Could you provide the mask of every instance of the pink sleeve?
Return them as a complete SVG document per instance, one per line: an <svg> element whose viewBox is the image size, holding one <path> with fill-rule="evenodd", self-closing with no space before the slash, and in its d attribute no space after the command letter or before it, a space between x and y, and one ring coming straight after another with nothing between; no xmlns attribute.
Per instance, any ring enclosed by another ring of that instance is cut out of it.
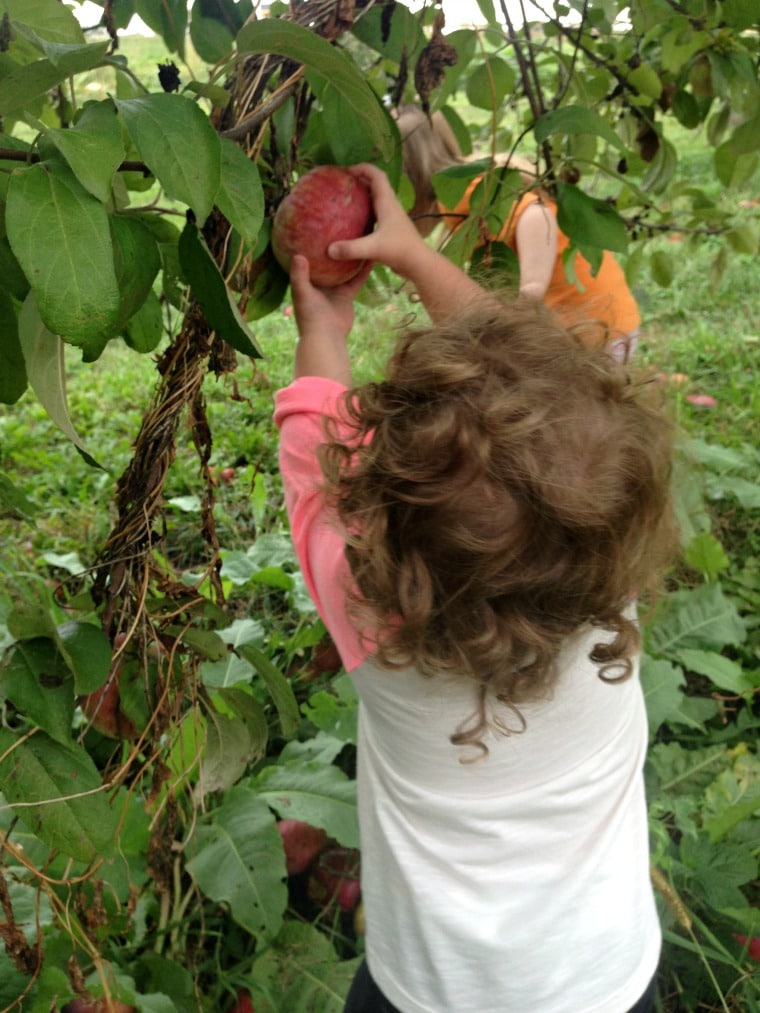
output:
<svg viewBox="0 0 760 1013"><path fill-rule="evenodd" d="M368 647L351 623L346 613L346 594L351 582L350 573L345 556L343 539L320 491L322 476L316 452L318 445L324 441L324 416L336 417L338 400L346 387L334 381L317 377L301 377L275 395L274 421L280 432L280 467L292 537L307 588L337 647L347 672L353 670L367 657Z"/></svg>

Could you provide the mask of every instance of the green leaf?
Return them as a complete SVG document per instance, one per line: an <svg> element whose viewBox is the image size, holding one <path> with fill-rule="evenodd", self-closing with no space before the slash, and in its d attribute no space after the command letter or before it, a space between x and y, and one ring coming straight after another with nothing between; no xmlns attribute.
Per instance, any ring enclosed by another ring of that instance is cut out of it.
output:
<svg viewBox="0 0 760 1013"><path fill-rule="evenodd" d="M619 150L625 152L625 146L609 122L591 109L581 106L568 105L560 107L544 114L536 121L534 128L535 140L540 144L554 134L567 135L594 135L600 137Z"/></svg>
<svg viewBox="0 0 760 1013"><path fill-rule="evenodd" d="M677 652L678 660L690 671L706 677L720 690L732 694L752 693L756 688L751 678L743 672L741 665L722 655L712 651L686 648Z"/></svg>
<svg viewBox="0 0 760 1013"><path fill-rule="evenodd" d="M9 516L31 521L38 512L39 508L34 505L20 489L16 487L4 473L0 472L0 518Z"/></svg>
<svg viewBox="0 0 760 1013"><path fill-rule="evenodd" d="M309 71L306 76L308 82L319 101L321 110L312 127L319 126L321 133L329 148L333 161L338 164L354 164L365 161L374 161L378 156L378 150L372 137L367 133L364 122L355 117L351 103L340 90L320 74ZM330 158L320 158L321 162Z"/></svg>
<svg viewBox="0 0 760 1013"><path fill-rule="evenodd" d="M501 58L493 55L488 55L483 62L478 65L466 81L466 96L472 106L490 111L500 106L509 92L513 91L516 81L516 75L513 69Z"/></svg>
<svg viewBox="0 0 760 1013"><path fill-rule="evenodd" d="M29 107L33 100L42 96L72 75L92 69L102 62L110 43L106 42L71 46L62 46L44 43L44 48L48 51L49 57L18 66L0 78L0 115L18 114Z"/></svg>
<svg viewBox="0 0 760 1013"><path fill-rule="evenodd" d="M119 334L146 300L161 266L161 260L158 248L152 233L140 219L128 214L116 214L111 217L115 270L120 293L119 311L112 328L113 335Z"/></svg>
<svg viewBox="0 0 760 1013"><path fill-rule="evenodd" d="M221 142L208 118L192 100L182 95L157 93L133 99L116 100L116 104L134 144L142 159L160 182L168 196L189 206L201 225L205 222L214 204L221 179Z"/></svg>
<svg viewBox="0 0 760 1013"><path fill-rule="evenodd" d="M102 629L92 623L72 620L59 625L57 629L57 645L74 677L76 693L81 694L91 693L103 685L108 675L112 658L112 651L110 642Z"/></svg>
<svg viewBox="0 0 760 1013"><path fill-rule="evenodd" d="M110 807L97 769L85 750L77 746L66 746L54 741L41 731L24 740L19 739L6 729L0 729L0 790L16 813L51 850L58 850L79 861L90 862L111 850L118 829L118 816Z"/></svg>
<svg viewBox="0 0 760 1013"><path fill-rule="evenodd" d="M591 259L585 252L587 248L605 249L617 252L625 252L628 244L628 236L625 223L612 205L606 201L591 197L574 185L559 181L557 185L557 220L560 230L565 233L589 260Z"/></svg>
<svg viewBox="0 0 760 1013"><path fill-rule="evenodd" d="M662 82L656 70L650 65L642 62L639 66L629 72L627 76L628 83L634 87L639 93L649 99L658 100L662 92Z"/></svg>
<svg viewBox="0 0 760 1013"><path fill-rule="evenodd" d="M123 331L123 336L128 346L140 354L147 354L155 350L164 334L162 308L158 297L152 289L148 294L143 304L127 323Z"/></svg>
<svg viewBox="0 0 760 1013"><path fill-rule="evenodd" d="M231 224L241 235L245 243L252 247L256 245L264 218L264 197L259 172L255 162L250 159L239 146L229 139L222 139L221 181L216 200L217 205Z"/></svg>
<svg viewBox="0 0 760 1013"><path fill-rule="evenodd" d="M193 8L190 24L190 37L194 48L199 57L205 62L212 65L223 60L232 51L234 43L234 36L232 31L218 19L202 16L202 6L196 3Z"/></svg>
<svg viewBox="0 0 760 1013"><path fill-rule="evenodd" d="M38 638L19 642L13 645L0 668L0 698L7 700L31 723L41 728L54 740L65 745L71 743L71 728L75 704L71 674L64 658L53 641L46 638Z"/></svg>
<svg viewBox="0 0 760 1013"><path fill-rule="evenodd" d="M87 105L73 129L48 129L45 134L67 161L72 171L83 187L102 203L106 203L111 197L111 190L114 174L125 157L125 148L115 106L111 100Z"/></svg>
<svg viewBox="0 0 760 1013"><path fill-rule="evenodd" d="M721 543L709 532L700 532L689 542L684 553L684 557L687 564L697 570L709 579L715 578L720 572L728 567L729 561Z"/></svg>
<svg viewBox="0 0 760 1013"><path fill-rule="evenodd" d="M89 453L70 420L66 387L66 377L63 346L62 340L48 330L39 315L34 294L30 293L19 312L19 334L29 382L40 402L54 422L78 449L89 463L100 467Z"/></svg>
<svg viewBox="0 0 760 1013"><path fill-rule="evenodd" d="M186 868L203 893L214 902L228 905L233 919L260 942L271 940L279 933L287 900L285 861L281 838L271 811L250 789L239 786L228 791L223 802L196 831L188 846L189 861Z"/></svg>
<svg viewBox="0 0 760 1013"><path fill-rule="evenodd" d="M721 183L728 188L737 188L742 186L752 179L757 169L759 161L757 151L738 155L731 149L730 144L726 142L717 147L714 152L714 162L716 174Z"/></svg>
<svg viewBox="0 0 760 1013"><path fill-rule="evenodd" d="M302 63L314 75L319 75L342 95L353 118L362 124L367 135L383 160L389 161L394 154L393 137L386 114L375 93L362 73L349 57L310 30L297 24L275 19L250 21L238 34L237 45L240 54L267 53L276 54Z"/></svg>
<svg viewBox="0 0 760 1013"><path fill-rule="evenodd" d="M413 62L427 42L419 17L402 4L395 4L389 8L374 5L364 10L361 17L355 20L350 32L362 42L395 63L400 63L404 57Z"/></svg>
<svg viewBox="0 0 760 1013"><path fill-rule="evenodd" d="M14 27L22 36L47 57L50 62L61 74L61 79L93 69L102 62L108 51L111 43L107 40L91 43L83 41L74 43L62 43L45 39L33 29L22 22L16 22Z"/></svg>
<svg viewBox="0 0 760 1013"><path fill-rule="evenodd" d="M7 404L15 404L27 388L27 379L25 363L19 337L16 310L8 293L0 289L0 402Z"/></svg>
<svg viewBox="0 0 760 1013"><path fill-rule="evenodd" d="M175 52L184 59L185 51L185 36L187 25L187 0L135 0L135 11L152 30L163 39L169 52Z"/></svg>
<svg viewBox="0 0 760 1013"><path fill-rule="evenodd" d="M651 736L665 723L694 724L682 714L685 683L684 673L680 668L665 660L655 660L644 654L642 660L640 677L646 705Z"/></svg>
<svg viewBox="0 0 760 1013"><path fill-rule="evenodd" d="M66 168L53 165L39 164L14 172L9 183L6 222L11 247L31 284L36 297L40 316L49 330L74 344L86 346L88 342L101 338L113 324L118 310L119 296L107 213L103 205L89 194Z"/></svg>
<svg viewBox="0 0 760 1013"><path fill-rule="evenodd" d="M258 798L264 800L280 817L297 819L321 828L345 847L357 847L359 843L356 801L356 782L350 779L335 765L315 762L297 764L275 765L267 767L251 782Z"/></svg>
<svg viewBox="0 0 760 1013"><path fill-rule="evenodd" d="M224 640L214 630L205 630L192 627L182 630L170 626L169 632L174 635L180 636L183 643L210 661L221 661L227 658L229 652Z"/></svg>
<svg viewBox="0 0 760 1013"><path fill-rule="evenodd" d="M274 1013L275 1009L295 1013L342 1013L346 995L362 957L340 960L328 936L315 925L288 919L272 945L255 958L251 982L257 996L256 1007L262 1009L264 1013ZM263 987L267 994L276 997L276 1006L266 1002L260 1007L259 993Z"/></svg>
<svg viewBox="0 0 760 1013"><path fill-rule="evenodd" d="M239 718L212 711L208 717L206 742L196 794L200 798L218 791L227 791L243 776L253 751L253 744L249 729L244 721Z"/></svg>
<svg viewBox="0 0 760 1013"><path fill-rule="evenodd" d="M308 701L302 705L302 711L305 717L322 732L327 733L342 741L357 744L358 698L353 680L346 675L331 679L329 690L321 690L311 695Z"/></svg>
<svg viewBox="0 0 760 1013"><path fill-rule="evenodd" d="M192 289L193 295L201 307L209 325L219 336L243 354L253 357L264 357L252 333L243 318L196 224L188 221L179 239L179 258L182 269Z"/></svg>
<svg viewBox="0 0 760 1013"><path fill-rule="evenodd" d="M657 620L647 628L648 647L654 652L669 657L677 657L679 652L687 648L709 648L719 650L729 645L734 646L743 642L746 636L746 626L733 602L727 598L719 584L710 584L692 589L682 589L671 593L662 603Z"/></svg>
<svg viewBox="0 0 760 1013"><path fill-rule="evenodd" d="M252 665L267 687L277 711L281 726L283 737L288 740L295 734L299 725L299 715L298 704L288 681L280 671L257 646L251 643L240 644L237 649L238 653L248 662Z"/></svg>
<svg viewBox="0 0 760 1013"><path fill-rule="evenodd" d="M83 31L69 6L50 2L50 0L3 0L2 6L8 13L13 22L22 22L37 32L39 36L53 42L64 44L82 44L85 40Z"/></svg>

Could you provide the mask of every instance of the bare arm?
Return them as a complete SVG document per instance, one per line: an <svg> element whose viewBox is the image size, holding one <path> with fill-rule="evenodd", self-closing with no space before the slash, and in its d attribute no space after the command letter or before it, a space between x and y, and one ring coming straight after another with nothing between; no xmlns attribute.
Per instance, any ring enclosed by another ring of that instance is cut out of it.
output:
<svg viewBox="0 0 760 1013"><path fill-rule="evenodd" d="M351 370L347 341L354 319L354 299L371 269L368 263L356 277L343 285L329 289L316 288L310 282L308 259L301 255L293 255L290 278L299 337L294 360L294 377L317 376L335 380L347 386L351 386Z"/></svg>
<svg viewBox="0 0 760 1013"><path fill-rule="evenodd" d="M329 254L337 259L365 259L381 263L413 284L432 320L439 321L470 303L483 298L485 291L457 266L426 244L399 202L384 172L371 164L350 167L353 173L366 181L371 189L377 224L374 232L360 239L339 241L330 245Z"/></svg>
<svg viewBox="0 0 760 1013"><path fill-rule="evenodd" d="M543 299L549 286L557 256L558 228L555 215L551 209L538 201L529 205L519 217L515 233L520 275L519 291L521 295L537 301Z"/></svg>

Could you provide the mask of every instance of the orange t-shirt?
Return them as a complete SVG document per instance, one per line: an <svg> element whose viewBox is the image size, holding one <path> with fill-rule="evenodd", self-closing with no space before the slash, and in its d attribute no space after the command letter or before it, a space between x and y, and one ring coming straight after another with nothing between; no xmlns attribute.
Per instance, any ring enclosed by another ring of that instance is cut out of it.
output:
<svg viewBox="0 0 760 1013"><path fill-rule="evenodd" d="M559 315L567 325L592 324L600 323L608 329L610 341L637 331L640 325L640 315L637 303L627 284L623 270L610 250L604 250L601 265L596 275L592 274L590 264L579 252L575 254L574 269L578 284L568 279L562 259L563 252L570 246L569 238L558 229L557 253L551 278L544 299L545 304ZM501 229L494 239L506 243L519 256L516 238L517 224L523 212L533 203L540 202L556 217L556 203L542 193L527 191L511 208ZM461 224L463 215L468 213L471 194L480 180L475 178L453 212L441 209L445 222L455 228Z"/></svg>

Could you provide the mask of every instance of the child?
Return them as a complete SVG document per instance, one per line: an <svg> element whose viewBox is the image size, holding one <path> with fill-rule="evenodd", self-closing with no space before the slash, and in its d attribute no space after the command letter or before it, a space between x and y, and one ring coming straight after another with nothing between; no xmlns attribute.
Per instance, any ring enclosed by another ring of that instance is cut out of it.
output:
<svg viewBox="0 0 760 1013"><path fill-rule="evenodd" d="M629 362L637 345L640 326L640 315L637 303L627 284L623 270L611 252L605 250L599 271L593 275L589 262L578 253L574 262L575 279L568 276L563 258L571 242L557 226L557 204L544 189L537 186L535 172L530 172L526 160L512 157L504 164L521 172L525 189L505 211L502 225L488 238L503 242L514 251L518 259L520 292L529 299L542 300L569 324L596 324L587 330L589 342L598 341L599 327L603 327L608 353L619 361ZM429 119L420 106L406 105L400 108L397 119L403 146L403 167L414 188L415 202L410 213L420 234L426 237L441 220L455 231L472 211L470 200L481 177L474 179L461 202L454 209L447 209L437 202L431 176L449 167L467 162L462 155L452 150L452 132L442 133L444 122Z"/></svg>
<svg viewBox="0 0 760 1013"><path fill-rule="evenodd" d="M369 237L333 244L330 256L380 261L416 286L433 324L399 340L383 381L352 389L347 341L361 277L333 291L311 287L306 259L294 257L291 278L299 334L293 383L276 395L275 420L281 431L281 467L292 534L309 589L359 691L358 791L367 956L347 998L346 1013L620 1013L650 1009L661 936L649 876L647 813L642 776L648 725L638 675L639 638L631 592L651 586L670 551L668 426L606 354L584 348L538 304L504 305L423 241L376 166L352 167L371 187L378 225Z"/></svg>

